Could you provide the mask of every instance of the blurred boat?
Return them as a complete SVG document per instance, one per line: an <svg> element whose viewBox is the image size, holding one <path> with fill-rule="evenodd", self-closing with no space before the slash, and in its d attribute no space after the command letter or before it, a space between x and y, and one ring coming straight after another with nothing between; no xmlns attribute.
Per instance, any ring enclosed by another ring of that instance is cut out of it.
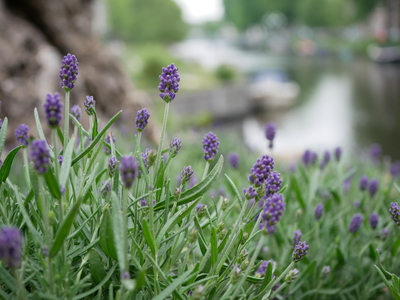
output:
<svg viewBox="0 0 400 300"><path fill-rule="evenodd" d="M300 90L299 85L295 82L289 80L285 71L277 69L279 70L264 70L253 74L249 89L249 95L254 107L258 109L272 110L288 108L294 105Z"/></svg>
<svg viewBox="0 0 400 300"><path fill-rule="evenodd" d="M367 49L367 53L370 59L376 62L381 63L385 63L400 62L400 46L380 46L375 44L371 44Z"/></svg>

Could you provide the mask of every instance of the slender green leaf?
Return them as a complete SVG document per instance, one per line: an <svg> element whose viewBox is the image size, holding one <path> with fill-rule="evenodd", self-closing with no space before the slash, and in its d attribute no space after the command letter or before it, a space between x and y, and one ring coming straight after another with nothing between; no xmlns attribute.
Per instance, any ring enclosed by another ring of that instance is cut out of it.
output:
<svg viewBox="0 0 400 300"><path fill-rule="evenodd" d="M192 270L188 270L176 279L167 287L159 294L151 300L163 300L165 299L176 290L179 286L191 278L189 276L192 272Z"/></svg>
<svg viewBox="0 0 400 300"><path fill-rule="evenodd" d="M9 175L13 161L15 157L15 156L18 152L23 146L21 145L19 146L18 146L9 152L0 169L0 183L5 182Z"/></svg>
<svg viewBox="0 0 400 300"><path fill-rule="evenodd" d="M157 248L154 236L152 231L150 231L150 229L145 218L142 221L142 226L143 234L145 238L147 243L151 250L154 256L155 254L156 256L156 248Z"/></svg>
<svg viewBox="0 0 400 300"><path fill-rule="evenodd" d="M94 119L92 130L92 139L96 138L96 137L98 134L98 121L97 114L95 110L93 110Z"/></svg>
<svg viewBox="0 0 400 300"><path fill-rule="evenodd" d="M44 178L47 186L49 190L53 197L59 200L61 199L61 195L60 186L52 170L48 170L44 175Z"/></svg>
<svg viewBox="0 0 400 300"><path fill-rule="evenodd" d="M105 254L109 257L111 257L117 260L118 259L117 254L117 252L114 240L113 223L112 217L110 212L109 209L106 209L103 214L103 217L100 225L99 236L100 238L99 243L101 248Z"/></svg>
<svg viewBox="0 0 400 300"><path fill-rule="evenodd" d="M392 255L393 257L397 255L396 254L400 246L400 235L393 244L392 249Z"/></svg>
<svg viewBox="0 0 400 300"><path fill-rule="evenodd" d="M89 257L89 269L92 276L93 280L96 284L99 284L107 275L106 271L104 269L104 265L99 254L98 254L96 250L92 249L90 252ZM107 284L106 287L108 286Z"/></svg>
<svg viewBox="0 0 400 300"><path fill-rule="evenodd" d="M66 148L63 154L63 164L62 162L59 178L59 183L61 187L66 188L67 186L67 182L69 177L73 152L74 150L75 140L73 137L68 143Z"/></svg>
<svg viewBox="0 0 400 300"><path fill-rule="evenodd" d="M121 204L119 199L117 195L113 192L111 193L112 209L112 215L113 219L112 221L113 225L114 239L115 244L119 263L120 270L126 269L125 253L126 249L125 242L126 237L124 236L123 219L127 216L124 216L120 208Z"/></svg>
<svg viewBox="0 0 400 300"><path fill-rule="evenodd" d="M2 125L0 129L0 156L1 156L4 146L4 145L6 138L6 133L8 125L8 119L6 116L3 121Z"/></svg>
<svg viewBox="0 0 400 300"><path fill-rule="evenodd" d="M291 183L296 195L297 200L298 200L300 205L303 210L306 210L306 205L301 191L296 178L293 176L291 179Z"/></svg>
<svg viewBox="0 0 400 300"><path fill-rule="evenodd" d="M243 202L242 197L233 181L231 179L227 174L224 174L227 181L233 191L234 191L235 195L238 200L240 204L240 208L241 207L243 206Z"/></svg>
<svg viewBox="0 0 400 300"><path fill-rule="evenodd" d="M214 266L218 259L218 252L217 241L217 237L216 230L214 226L212 226L211 231L211 255L212 261L211 259L211 264L212 268Z"/></svg>

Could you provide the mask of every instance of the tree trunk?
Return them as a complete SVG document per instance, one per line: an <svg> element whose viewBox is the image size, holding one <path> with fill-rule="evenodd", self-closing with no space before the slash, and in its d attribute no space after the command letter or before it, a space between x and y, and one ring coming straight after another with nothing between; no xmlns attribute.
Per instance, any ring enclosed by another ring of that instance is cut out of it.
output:
<svg viewBox="0 0 400 300"><path fill-rule="evenodd" d="M150 105L149 100L145 101L146 97L135 90L130 80L124 73L116 58L112 56L101 46L92 29L92 15L94 0L0 0L0 100L2 104L1 118L5 116L9 118L8 145L15 145L14 129L21 123L25 123L34 129L33 108L37 107L40 115L43 119L42 105L47 93L59 92L63 98L64 93L59 85L58 74L62 57L69 53L76 55L79 62L79 75L75 87L71 92L71 106L78 103L82 108L86 95L93 95L96 102L96 110L100 116L103 123L110 117L120 110L124 111L118 122L128 125L132 134L134 130L134 122L136 111ZM154 141L154 125L147 130ZM33 135L37 136L33 129Z"/></svg>

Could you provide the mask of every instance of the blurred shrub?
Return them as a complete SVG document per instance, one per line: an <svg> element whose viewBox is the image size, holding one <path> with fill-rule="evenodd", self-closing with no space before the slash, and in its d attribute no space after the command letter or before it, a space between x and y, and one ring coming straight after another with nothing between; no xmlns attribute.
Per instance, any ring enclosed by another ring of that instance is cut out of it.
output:
<svg viewBox="0 0 400 300"><path fill-rule="evenodd" d="M236 71L234 67L229 65L221 64L223 65L217 66L219 67L215 70L215 74L218 79L225 82L232 81L237 76Z"/></svg>

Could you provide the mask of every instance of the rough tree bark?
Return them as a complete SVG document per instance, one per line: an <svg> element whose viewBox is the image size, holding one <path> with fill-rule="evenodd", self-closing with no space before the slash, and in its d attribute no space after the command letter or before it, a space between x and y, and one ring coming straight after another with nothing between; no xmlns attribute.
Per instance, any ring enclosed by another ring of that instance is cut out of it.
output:
<svg viewBox="0 0 400 300"><path fill-rule="evenodd" d="M0 100L2 104L0 117L8 116L9 121L8 140L10 145L15 144L14 130L21 123L25 123L34 128L33 110L35 106L42 114L42 105L47 93L59 92L63 98L64 93L59 86L58 74L62 57L68 53L75 54L80 62L78 79L75 87L71 93L71 104L80 104L82 108L86 95L93 95L96 102L96 109L99 113L103 122L123 108L123 114L119 121L125 123L133 130L136 111L150 104L145 96L136 91L133 85L123 71L116 58L112 56L101 46L92 29L92 13L94 0L0 0ZM154 125L149 130L151 139L154 139Z"/></svg>

